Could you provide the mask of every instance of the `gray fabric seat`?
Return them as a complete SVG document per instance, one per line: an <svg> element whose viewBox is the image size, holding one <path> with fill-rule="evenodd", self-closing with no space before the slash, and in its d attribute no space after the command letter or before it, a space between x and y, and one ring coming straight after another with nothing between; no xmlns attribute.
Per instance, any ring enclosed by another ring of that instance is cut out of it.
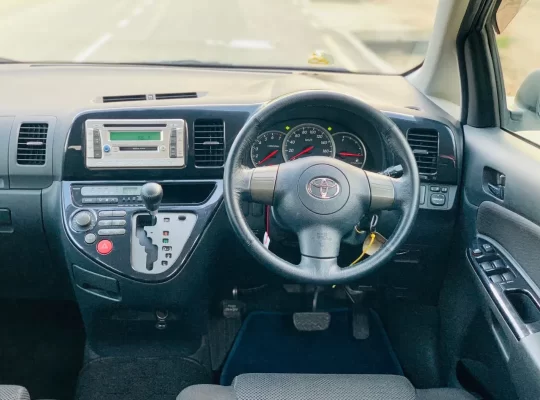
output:
<svg viewBox="0 0 540 400"><path fill-rule="evenodd" d="M186 388L180 394L176 400L475 400L472 396L466 392L458 389L432 389L418 390L413 387L409 380L402 376L386 375L320 375L298 374L245 374L237 377L229 387L214 385L197 385Z"/></svg>
<svg viewBox="0 0 540 400"><path fill-rule="evenodd" d="M27 389L21 386L11 385L0 385L0 400L31 400Z"/></svg>

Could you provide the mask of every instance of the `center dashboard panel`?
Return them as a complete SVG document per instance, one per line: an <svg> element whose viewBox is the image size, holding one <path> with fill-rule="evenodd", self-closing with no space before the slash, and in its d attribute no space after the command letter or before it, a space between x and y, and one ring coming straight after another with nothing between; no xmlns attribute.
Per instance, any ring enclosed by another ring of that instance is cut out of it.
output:
<svg viewBox="0 0 540 400"><path fill-rule="evenodd" d="M94 112L79 115L74 122L67 141L62 172L63 221L69 240L77 250L102 267L128 279L149 283L166 281L181 270L219 208L223 195L222 179L227 150L249 116L257 108L246 106L200 107L196 108L115 110ZM397 164L376 129L361 118L329 113L322 108L283 116L267 126L261 127L256 139L245 155L245 166L250 167L273 165L315 155L334 157L357 167L377 172ZM408 138L420 168L422 184L421 208L439 210L452 209L457 191L458 164L455 138L450 128L439 122L418 117L388 114ZM156 220L153 224L141 198L141 186L149 181L159 182L163 188L163 200ZM263 212L255 212L256 206L247 204L243 212L254 232L264 228Z"/></svg>

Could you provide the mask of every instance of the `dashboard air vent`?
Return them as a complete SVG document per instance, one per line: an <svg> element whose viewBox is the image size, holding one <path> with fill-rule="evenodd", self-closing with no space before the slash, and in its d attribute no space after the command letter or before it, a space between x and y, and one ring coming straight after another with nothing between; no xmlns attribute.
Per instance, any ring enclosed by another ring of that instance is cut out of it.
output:
<svg viewBox="0 0 540 400"><path fill-rule="evenodd" d="M145 101L162 100L177 99L181 99L198 98L199 94L196 92L177 92L173 93L148 94L130 95L104 96L100 99L103 103L122 102ZM96 101L100 101L99 97Z"/></svg>
<svg viewBox="0 0 540 400"><path fill-rule="evenodd" d="M48 123L22 123L19 129L17 148L17 164L22 165L44 165L46 161L46 151L47 135L49 126Z"/></svg>
<svg viewBox="0 0 540 400"><path fill-rule="evenodd" d="M195 167L222 167L224 163L225 157L224 122L218 119L197 119L194 124L194 141L195 163Z"/></svg>
<svg viewBox="0 0 540 400"><path fill-rule="evenodd" d="M104 96L103 99L103 103L120 102L141 101L143 101L147 99L146 95L120 95L118 96Z"/></svg>
<svg viewBox="0 0 540 400"><path fill-rule="evenodd" d="M182 93L168 93L156 94L155 97L156 100L178 99L197 98L198 94L195 92L186 92Z"/></svg>
<svg viewBox="0 0 540 400"><path fill-rule="evenodd" d="M438 131L431 129L412 129L408 131L407 138L410 146L413 151L418 167L419 173L432 175L437 173L437 168L439 152L439 135Z"/></svg>

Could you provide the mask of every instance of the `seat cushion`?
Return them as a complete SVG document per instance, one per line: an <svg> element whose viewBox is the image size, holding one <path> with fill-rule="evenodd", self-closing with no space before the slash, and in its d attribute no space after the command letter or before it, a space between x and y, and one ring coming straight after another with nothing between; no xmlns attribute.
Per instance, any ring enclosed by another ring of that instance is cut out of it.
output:
<svg viewBox="0 0 540 400"><path fill-rule="evenodd" d="M11 385L0 385L0 400L31 400L27 389L21 386Z"/></svg>
<svg viewBox="0 0 540 400"><path fill-rule="evenodd" d="M475 400L468 393L455 389L441 389L415 390L409 380L402 376L386 375L330 375L292 374L246 374L236 377L232 385L228 387L209 385L198 385L187 388L179 395L177 400L305 400L448 400Z"/></svg>

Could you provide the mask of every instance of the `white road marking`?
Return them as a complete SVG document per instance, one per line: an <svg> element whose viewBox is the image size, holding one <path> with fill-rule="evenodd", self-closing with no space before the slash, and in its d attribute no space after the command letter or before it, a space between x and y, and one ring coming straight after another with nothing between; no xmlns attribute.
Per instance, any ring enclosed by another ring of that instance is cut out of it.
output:
<svg viewBox="0 0 540 400"><path fill-rule="evenodd" d="M227 44L226 42L222 40L206 39L205 42L206 45L211 46L227 46Z"/></svg>
<svg viewBox="0 0 540 400"><path fill-rule="evenodd" d="M262 49L272 49L274 48L270 42L271 41L261 40L255 40L244 39L240 40L233 40L228 43L229 47L236 48Z"/></svg>
<svg viewBox="0 0 540 400"><path fill-rule="evenodd" d="M353 60L344 53L341 48L335 41L335 40L328 35L324 35L323 40L328 49L329 53L333 56L338 63L345 68L350 71L356 72L359 70L355 64Z"/></svg>
<svg viewBox="0 0 540 400"><path fill-rule="evenodd" d="M128 25L130 21L128 19L124 19L120 21L119 22L117 25L119 28L124 28Z"/></svg>
<svg viewBox="0 0 540 400"><path fill-rule="evenodd" d="M138 6L140 7L135 8L133 12L133 15L136 16L142 13L143 9L143 7Z"/></svg>
<svg viewBox="0 0 540 400"><path fill-rule="evenodd" d="M102 36L95 42L85 50L77 55L74 59L74 62L83 62L95 52L102 46L112 38L112 34L108 33L107 33Z"/></svg>

